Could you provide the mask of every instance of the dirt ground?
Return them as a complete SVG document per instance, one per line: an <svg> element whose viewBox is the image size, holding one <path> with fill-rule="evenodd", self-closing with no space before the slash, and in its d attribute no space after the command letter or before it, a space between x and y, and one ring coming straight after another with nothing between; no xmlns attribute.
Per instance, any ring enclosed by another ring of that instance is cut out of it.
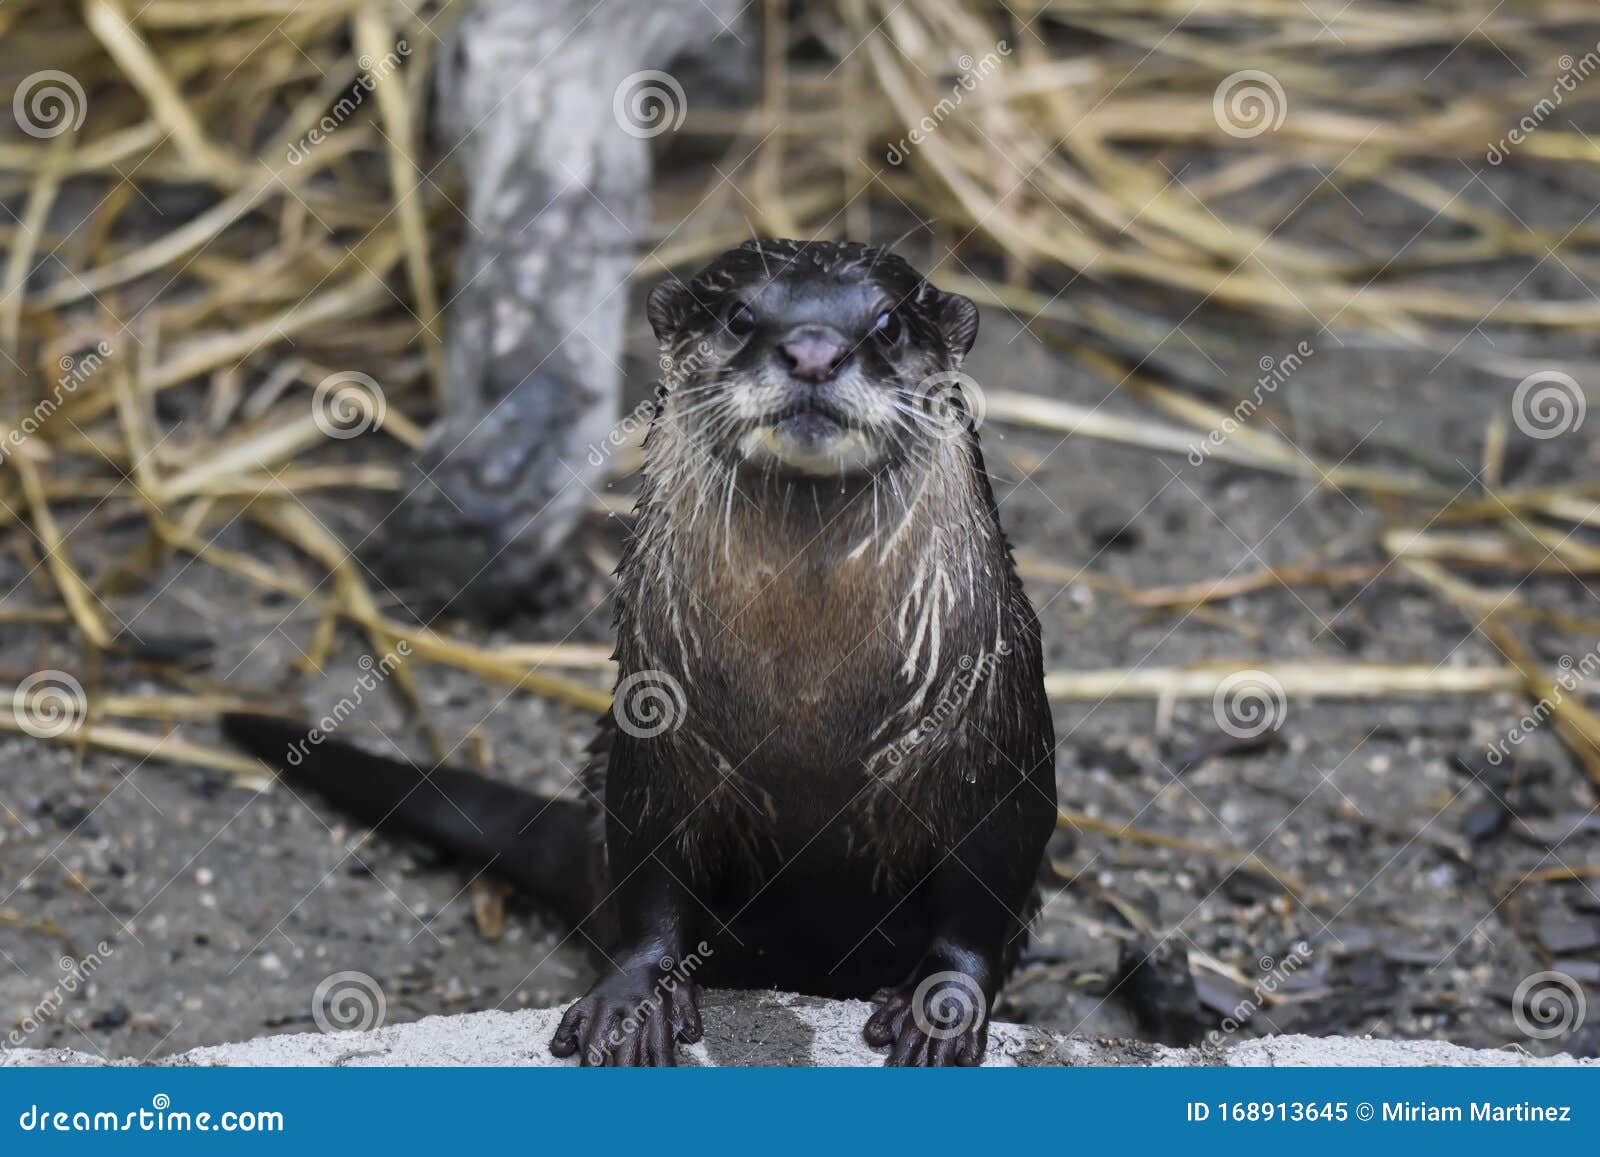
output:
<svg viewBox="0 0 1600 1157"><path fill-rule="evenodd" d="M1224 746L1210 700L1057 702L1061 802L1115 824L1257 855L1305 885L1302 899L1220 855L1063 830L1033 952L1004 995L999 1016L1079 1033L1181 1041L1210 1031L1374 1034L1596 1055L1600 1012L1560 1037L1532 1042L1513 1020L1513 994L1526 977L1559 969L1600 1000L1600 880L1530 884L1506 897L1502 885L1536 871L1600 863L1596 789L1550 725L1535 728L1498 768L1486 756L1529 706L1510 694L1383 700L1290 699L1280 727L1253 744ZM330 974L359 970L382 985L390 1023L442 1012L543 1006L576 996L591 978L585 958L553 923L514 901L499 943L480 934L466 878L408 845L356 830L284 789L257 795L216 775L16 738L0 741L0 910L60 930L0 922L0 1026L12 1043L142 1057L312 1025L313 993ZM1379 563L1380 505L1321 483L988 421L983 436L1002 511L1042 618L1050 671L1179 665L1208 660L1354 660L1499 667L1505 658L1464 616L1399 569L1339 587L1271 587L1194 612L1134 608L1100 580L1144 588L1237 576L1289 562ZM1312 454L1475 487L1486 435L1524 373L1559 367L1592 384L1600 342L1486 327L1436 334L1425 346L1328 330L1255 332L1203 311L1176 328L1152 319L1152 350L1231 400L1304 341L1313 349L1258 415ZM144 588L109 600L121 620L145 635L206 636L213 646L201 679L278 697L283 707L316 715L352 690L368 644L343 632L321 674L295 671L321 616L187 558L171 558ZM570 789L590 727L582 712L423 665L416 669L433 720L463 760L543 791ZM1174 426L1027 332L1024 318L989 309L970 370L986 390L1023 390ZM563 604L492 629L452 622L451 631L486 641L607 641L610 611L604 567L624 528L596 514ZM1574 221L1594 211L1600 191L1547 183L1529 172L1449 165L1435 176L1470 204L1503 204L1532 224ZM1394 236L1393 252L1443 224L1382 193L1286 185L1265 216L1354 221ZM1508 485L1600 480L1600 413L1556 440L1512 439ZM1528 260L1462 270L1480 294L1594 293L1595 270ZM140 541L139 523L113 504L68 519L71 547L92 576ZM5 681L82 661L59 628L6 626ZM341 735L421 753L422 739L401 698L385 689ZM1600 591L1556 567L1517 588L1531 605L1600 623ZM320 574L241 522L218 540L316 582ZM1523 635L1547 666L1594 651L1600 638L1532 626ZM103 956L88 983L46 1011L68 946ZM42 603L25 554L0 556L7 606ZM352 542L372 529L363 504L328 500L317 512ZM97 675L126 695L160 686L151 674L109 658ZM630 389L642 396L653 361L636 311ZM393 451L371 438L318 449L318 462ZM1140 303L1086 284L1067 295L1137 312ZM1416 502L1390 508L1422 526L1437 510ZM184 736L215 742L208 726L180 724Z"/></svg>

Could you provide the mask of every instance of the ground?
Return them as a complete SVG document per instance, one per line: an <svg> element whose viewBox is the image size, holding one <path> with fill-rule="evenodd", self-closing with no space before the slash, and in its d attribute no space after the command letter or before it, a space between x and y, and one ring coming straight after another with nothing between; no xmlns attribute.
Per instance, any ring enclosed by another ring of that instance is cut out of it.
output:
<svg viewBox="0 0 1600 1157"><path fill-rule="evenodd" d="M1528 709L1518 694L1397 699L1291 699L1279 729L1253 744L1223 746L1210 700L1057 702L1061 802L1110 822L1258 856L1306 885L1303 900L1222 856L1063 830L1034 948L1002 999L1001 1017L1079 1034L1167 1039L1288 1032L1438 1039L1477 1046L1600 1053L1594 1017L1548 1040L1532 1040L1513 1018L1513 992L1529 976L1556 969L1600 994L1600 881L1533 883L1507 897L1502 885L1534 871L1600 863L1595 788L1551 726L1536 727L1500 768L1486 755ZM480 934L467 879L409 846L357 830L283 788L258 795L214 774L18 738L0 740L0 909L60 930L0 922L0 1025L15 1046L69 1047L110 1057L161 1057L199 1045L312 1028L313 993L328 976L352 970L376 979L390 1024L444 1012L545 1007L575 996L590 982L588 962L553 922L514 902L498 943ZM1374 539L1384 513L1426 524L1435 512L1295 478L989 421L982 432L1002 511L1041 615L1049 671L1308 659L1503 666L1504 658L1465 616L1399 570L1334 588L1277 586L1191 612L1132 608L1099 579L1144 588L1242 575L1326 548L1333 563L1383 563ZM1234 398L1305 340L1315 352L1276 389L1264 416L1312 453L1475 486L1486 428L1509 413L1514 358L1529 367L1593 365L1595 340L1502 330L1443 333L1425 348L1320 329L1264 331L1218 320L1173 333L1160 349ZM210 637L208 680L275 696L284 708L318 714L354 687L367 642L344 632L320 676L293 670L321 615L182 557L111 603L140 633ZM540 790L569 789L591 726L585 713L434 666L416 669L432 719L463 760ZM986 390L1024 390L1172 426L1088 368L1039 341L1003 310L988 309L970 371ZM564 602L493 629L452 622L450 630L488 642L607 641L606 559L623 530L597 513ZM1513 437L1507 484L1526 486L1596 478L1594 415L1587 426L1548 442ZM1486 169L1451 179L1469 201L1503 197L1522 214L1570 218L1568 200L1600 197ZM138 542L139 522L114 503L69 519L72 548L91 575ZM5 682L82 660L59 627L6 626ZM386 687L342 730L345 737L422 752L422 741L403 701ZM1530 604L1596 624L1600 594L1556 567L1517 588ZM1589 271L1530 264L1475 267L1462 278L1488 297L1584 279ZM311 565L241 521L219 541L316 581ZM1600 635L1533 627L1523 635L1547 666L1594 651ZM1317 213L1391 214L1397 238L1426 225L1382 199L1347 205L1324 193ZM13 551L0 560L0 581L15 606L33 601L32 561ZM326 501L317 511L353 542L371 529L361 503ZM66 947L104 958L57 1008ZM122 660L107 659L95 676L129 695L157 684ZM653 361L636 311L629 381L641 396ZM364 441L319 448L317 460L387 452ZM1198 982L1198 1016L1180 984L1184 955ZM1491 572L1471 580L1499 593L1518 579ZM208 724L182 724L187 737L216 743Z"/></svg>
<svg viewBox="0 0 1600 1157"><path fill-rule="evenodd" d="M362 1032L280 1034L166 1055L160 1063L178 1066L327 1067L470 1066L562 1066L543 1046L559 1020L560 1009L437 1016ZM1568 1057L1531 1058L1515 1050L1470 1050L1443 1043L1287 1035L1178 1049L1135 1041L1060 1035L1036 1028L999 1023L992 1028L985 1066L1227 1066L1236 1067L1567 1066L1584 1063ZM785 993L710 992L704 1001L704 1040L679 1052L680 1065L868 1066L879 1060L859 1032L871 1008L865 1002L828 1000ZM0 1065L95 1066L106 1062L90 1051L23 1049L0 1054Z"/></svg>

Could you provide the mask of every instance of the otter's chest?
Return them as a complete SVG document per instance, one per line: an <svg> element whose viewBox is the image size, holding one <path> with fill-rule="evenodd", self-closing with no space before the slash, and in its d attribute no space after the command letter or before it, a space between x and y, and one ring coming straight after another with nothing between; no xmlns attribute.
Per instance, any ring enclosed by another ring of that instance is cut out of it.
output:
<svg viewBox="0 0 1600 1157"><path fill-rule="evenodd" d="M807 746L840 752L864 737L866 719L901 693L903 652L896 621L907 592L899 571L862 558L825 568L805 564L763 564L713 577L703 591L702 632L705 658L725 692L730 720L749 742L769 738L780 748Z"/></svg>

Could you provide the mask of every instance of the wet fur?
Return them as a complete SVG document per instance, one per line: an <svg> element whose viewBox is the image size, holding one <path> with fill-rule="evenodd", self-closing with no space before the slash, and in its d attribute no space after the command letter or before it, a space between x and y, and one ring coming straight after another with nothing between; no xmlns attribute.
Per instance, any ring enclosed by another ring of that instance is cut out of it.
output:
<svg viewBox="0 0 1600 1157"><path fill-rule="evenodd" d="M1015 961L1037 902L1036 876L1055 817L1052 724L1043 691L1038 622L1015 573L975 434L937 429L915 407L918 382L959 365L976 331L972 304L935 290L898 257L862 246L764 241L727 253L692 281L658 288L649 308L667 366L645 451L646 477L617 592L618 690L641 678L682 688L681 719L663 733L643 739L605 718L588 778L596 826L583 867L564 874L570 891L586 876L602 883L585 924L612 968L568 1014L553 1048L603 1063L671 1063L671 1042L698 1035L682 999L631 1036L606 1044L600 1029L653 992L659 960L696 955L693 983L862 997L902 984L868 1026L868 1040L890 1044L892 1063L974 1063L981 1058L987 1009ZM905 350L892 360L860 354L861 373L840 388L861 391L852 408L885 456L871 473L801 478L730 451L767 372L740 366L717 322L718 301L785 277L805 291L865 283L896 302L906 323ZM977 1027L948 1045L919 1034L906 1010L918 978L949 971L974 977L984 1007ZM514 840L495 856L527 859L533 852Z"/></svg>

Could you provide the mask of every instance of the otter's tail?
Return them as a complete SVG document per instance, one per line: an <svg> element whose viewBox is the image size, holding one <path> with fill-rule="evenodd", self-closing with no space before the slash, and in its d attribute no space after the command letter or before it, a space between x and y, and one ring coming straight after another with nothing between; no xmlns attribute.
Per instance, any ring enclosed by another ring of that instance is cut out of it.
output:
<svg viewBox="0 0 1600 1157"><path fill-rule="evenodd" d="M335 740L308 741L308 728L288 720L244 714L225 714L221 720L224 734L251 754L279 770L284 779L318 793L354 821L391 834L409 837L452 856L472 873L488 872L523 889L574 927L590 923L600 899L596 868L598 862L587 811L580 803L538 796L472 772L441 766L425 770L407 762L382 758Z"/></svg>

